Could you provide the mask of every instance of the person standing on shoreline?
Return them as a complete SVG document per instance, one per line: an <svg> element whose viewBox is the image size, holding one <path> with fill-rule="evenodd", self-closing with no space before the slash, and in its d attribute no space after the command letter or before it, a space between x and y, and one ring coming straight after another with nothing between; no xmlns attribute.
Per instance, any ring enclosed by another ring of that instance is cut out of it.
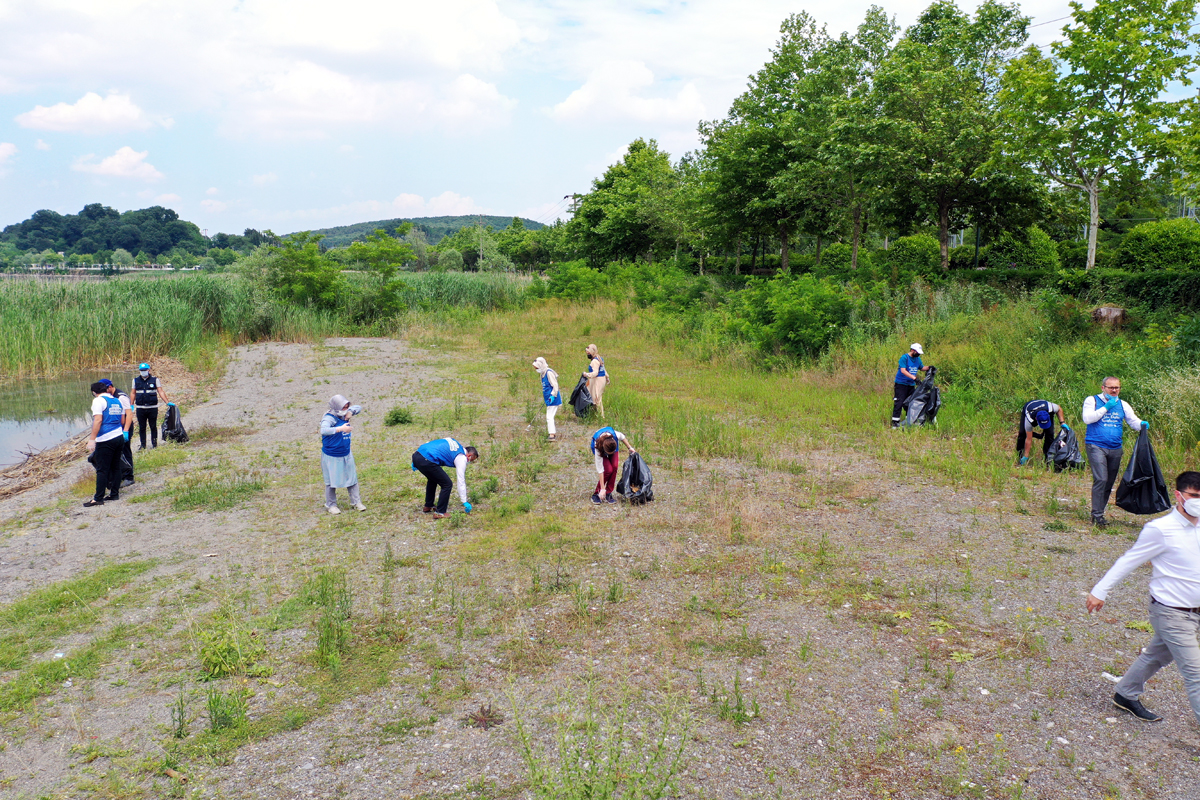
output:
<svg viewBox="0 0 1200 800"><path fill-rule="evenodd" d="M151 374L149 363L144 362L138 365L139 373L134 379L133 387L140 443L139 450L144 450L146 446L146 428L149 424L152 449L157 447L157 424L159 400L170 405L160 378Z"/></svg>
<svg viewBox="0 0 1200 800"><path fill-rule="evenodd" d="M356 510L365 511L366 507L361 501L355 462L351 449L351 436L352 428L349 418L361 412L361 406L353 405L343 396L335 395L329 402L329 410L322 418L320 429L322 440L321 464L325 487L325 507L328 512L335 515L341 513L336 501L336 488L347 488L350 503Z"/></svg>
<svg viewBox="0 0 1200 800"><path fill-rule="evenodd" d="M604 390L609 382L609 377L606 371L604 359L599 355L597 346L593 343L588 345L585 352L589 360L588 371L582 373L582 377L588 378L588 390L601 418L604 419L604 408L602 399Z"/></svg>
<svg viewBox="0 0 1200 800"><path fill-rule="evenodd" d="M134 416L129 396L113 384L111 380L106 378L98 381L106 385L108 394L115 397L121 402L124 413L122 422L123 432L123 441L121 465L121 488L126 488L133 485L135 481L134 476L133 454L131 447L131 435Z"/></svg>
<svg viewBox="0 0 1200 800"><path fill-rule="evenodd" d="M562 405L563 401L556 371L550 368L544 358L539 356L531 363L541 376L543 396L546 407L546 420L549 440L554 441L556 437L555 414Z"/></svg>
<svg viewBox="0 0 1200 800"><path fill-rule="evenodd" d="M919 343L913 343L907 352L900 357L894 383L893 409L891 423L891 428L898 428L901 420L901 413L908 399L915 389L917 373L929 369L920 362L923 354L923 346Z"/></svg>
<svg viewBox="0 0 1200 800"><path fill-rule="evenodd" d="M1086 456L1093 475L1091 498L1091 522L1098 527L1104 527L1108 524L1104 514L1114 484L1119 474L1123 450L1122 432L1124 423L1134 430L1149 428L1148 422L1139 419L1129 404L1118 397L1122 385L1119 379L1109 375L1102 382L1102 394L1090 396L1084 401L1081 415L1086 427Z"/></svg>
<svg viewBox="0 0 1200 800"><path fill-rule="evenodd" d="M434 520L448 517L448 504L452 483L444 468L452 465L456 469L458 490L465 512L470 514L473 509L468 497L465 480L466 466L479 458L476 447L464 446L455 439L447 437L428 442L420 446L412 455L412 470L421 472L427 480L423 513L434 511L435 491L439 489Z"/></svg>
<svg viewBox="0 0 1200 800"><path fill-rule="evenodd" d="M96 486L93 498L82 505L86 507L100 506L106 502L118 500L121 476L120 458L127 433L124 428L126 413L119 399L109 393L109 385L98 380L90 386L93 397L91 409L93 420L86 448L96 471Z"/></svg>

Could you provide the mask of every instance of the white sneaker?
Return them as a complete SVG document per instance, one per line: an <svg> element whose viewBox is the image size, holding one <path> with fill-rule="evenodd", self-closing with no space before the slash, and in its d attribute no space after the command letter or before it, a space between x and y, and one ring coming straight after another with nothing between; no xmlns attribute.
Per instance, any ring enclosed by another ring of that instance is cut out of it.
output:
<svg viewBox="0 0 1200 800"><path fill-rule="evenodd" d="M355 505L355 509L361 512L367 510L366 506L360 502L361 503L359 503Z"/></svg>
<svg viewBox="0 0 1200 800"><path fill-rule="evenodd" d="M328 512L333 515L340 514L340 508L336 505L332 505L327 507Z"/></svg>

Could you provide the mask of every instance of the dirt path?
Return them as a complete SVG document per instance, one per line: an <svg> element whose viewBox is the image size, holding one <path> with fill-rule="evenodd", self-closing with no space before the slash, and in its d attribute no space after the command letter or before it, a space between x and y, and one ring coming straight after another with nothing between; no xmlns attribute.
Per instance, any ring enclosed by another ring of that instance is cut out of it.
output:
<svg viewBox="0 0 1200 800"><path fill-rule="evenodd" d="M74 486L88 475L82 466L52 484L0 503L0 599L10 602L40 586L89 573L106 560L153 564L91 607L98 623L47 642L30 663L49 663L121 622L130 627L99 669L5 714L0 788L21 795L183 796L184 788L161 775L166 766L186 772L202 797L522 797L527 774L512 716L519 715L535 746L533 761L553 772L564 764L553 748L558 724L570 735L607 728L578 720L593 693L603 717L630 699L626 751L650 752L639 740L663 719L687 753L676 783L687 797L1195 797L1200 785L1192 766L1200 745L1178 674L1167 669L1146 700L1168 719L1150 728L1116 715L1102 671L1119 674L1143 641L1145 575L1139 572L1122 584L1099 619L1081 615L1082 594L1127 545L1133 529L1097 536L1080 519L1085 478L1033 487L1025 500L944 486L862 453L809 451L787 472L727 459L677 459L655 450L653 430L638 442L654 469L658 502L640 510L587 504L594 477L583 444L591 428L560 412L560 442L544 442L534 374L523 356L450 350L434 341L331 340L321 347L273 344L237 349L212 401L184 412L195 441L160 459L119 503L88 511ZM417 512L422 482L408 469L408 453L424 440L452 434L479 446L485 458L468 473L475 492L495 477L499 488L471 516L435 523ZM322 511L316 428L328 397L336 392L365 405L353 438L368 512L331 517ZM334 674L315 664L313 581L331 567L344 570L354 595L354 644ZM200 680L204 633L228 629L258 647L271 674ZM207 733L206 697L248 689L249 723L239 732ZM226 510L175 507L190 486L210 487L215 498L251 479L257 487ZM490 704L508 719L487 731L463 723L467 713ZM415 410L415 425L385 428L382 414L397 404ZM188 734L175 740L170 706L183 698Z"/></svg>

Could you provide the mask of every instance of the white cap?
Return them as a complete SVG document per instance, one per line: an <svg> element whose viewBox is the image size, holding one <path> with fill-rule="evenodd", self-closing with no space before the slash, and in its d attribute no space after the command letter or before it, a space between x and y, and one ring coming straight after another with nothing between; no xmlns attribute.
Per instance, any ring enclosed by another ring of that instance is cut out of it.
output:
<svg viewBox="0 0 1200 800"><path fill-rule="evenodd" d="M923 355L923 349L920 343L914 343L910 345L910 349L918 353L918 355Z"/></svg>

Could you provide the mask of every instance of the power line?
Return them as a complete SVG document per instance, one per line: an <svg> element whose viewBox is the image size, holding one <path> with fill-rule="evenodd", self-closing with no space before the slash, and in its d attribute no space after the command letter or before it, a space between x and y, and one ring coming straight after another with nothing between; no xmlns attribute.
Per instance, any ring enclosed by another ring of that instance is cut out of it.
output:
<svg viewBox="0 0 1200 800"><path fill-rule="evenodd" d="M1071 18L1071 14L1066 16L1028 26L1030 28L1040 27L1046 25Z"/></svg>

